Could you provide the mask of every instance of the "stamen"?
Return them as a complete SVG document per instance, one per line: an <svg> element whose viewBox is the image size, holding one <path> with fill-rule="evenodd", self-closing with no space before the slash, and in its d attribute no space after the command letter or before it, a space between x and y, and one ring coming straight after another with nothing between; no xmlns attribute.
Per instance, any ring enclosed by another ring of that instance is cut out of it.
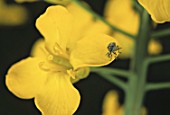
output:
<svg viewBox="0 0 170 115"><path fill-rule="evenodd" d="M62 49L58 43L55 43L54 48L54 52L57 54L62 55L64 53Z"/></svg>
<svg viewBox="0 0 170 115"><path fill-rule="evenodd" d="M71 68L70 70L67 70L67 74L73 79L75 79L76 74L75 71L74 72Z"/></svg>
<svg viewBox="0 0 170 115"><path fill-rule="evenodd" d="M45 64L45 62L40 62L39 64L39 68L45 71L49 71L50 70Z"/></svg>

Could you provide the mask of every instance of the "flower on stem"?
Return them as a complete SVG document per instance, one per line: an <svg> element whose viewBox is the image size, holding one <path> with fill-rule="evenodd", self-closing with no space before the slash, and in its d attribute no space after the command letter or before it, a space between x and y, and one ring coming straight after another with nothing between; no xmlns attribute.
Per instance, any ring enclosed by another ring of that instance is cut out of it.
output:
<svg viewBox="0 0 170 115"><path fill-rule="evenodd" d="M106 4L105 13L105 17L112 25L117 27L133 35L137 35L138 31L139 25L140 20L138 12L134 9L132 0L109 0ZM122 58L131 58L133 55L135 45L135 41L133 38L129 38L128 36L122 34L122 33L114 31L112 35L114 37L118 40L122 48L121 51L122 52L119 57ZM158 54L162 51L162 47L160 43L159 42L155 40L151 40L149 44L148 49L149 54ZM154 48L156 49L153 49Z"/></svg>
<svg viewBox="0 0 170 115"><path fill-rule="evenodd" d="M58 5L47 8L46 12L38 18L36 22L36 26L44 38L36 42L33 48L32 52L32 56L22 60L11 67L8 72L6 76L6 84L9 90L17 96L24 99L29 99L34 98L35 104L37 108L41 111L43 115L70 115L74 113L77 109L79 105L80 101L80 95L77 89L71 84L81 79L86 77L89 73L89 67L94 67L103 66L109 64L117 57L113 55L111 59L107 57L108 50L107 47L109 43L114 42L118 44L115 39L107 35L101 33L97 31L89 32L89 28L94 22L92 16L79 7L71 4L66 8ZM117 55L120 54L116 50Z"/></svg>
<svg viewBox="0 0 170 115"><path fill-rule="evenodd" d="M27 17L27 12L25 8L21 6L13 4L9 5L8 6L5 2L5 0L0 0L0 25L18 25L22 24L26 21Z"/></svg>
<svg viewBox="0 0 170 115"><path fill-rule="evenodd" d="M168 22L170 22L170 0L138 0L141 5L148 11L154 21L158 23L163 23L167 21Z"/></svg>
<svg viewBox="0 0 170 115"><path fill-rule="evenodd" d="M107 93L106 94L104 98L102 111L102 115L124 115L124 110L123 106L120 105L118 99L119 101L118 97L119 97L117 92L113 90L112 90ZM141 110L141 115L147 115L147 112L145 108L143 107Z"/></svg>

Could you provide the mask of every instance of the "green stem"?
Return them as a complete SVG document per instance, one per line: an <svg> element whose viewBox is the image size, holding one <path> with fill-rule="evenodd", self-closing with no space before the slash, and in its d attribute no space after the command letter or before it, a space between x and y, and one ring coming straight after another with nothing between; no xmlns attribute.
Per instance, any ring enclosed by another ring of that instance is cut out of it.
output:
<svg viewBox="0 0 170 115"><path fill-rule="evenodd" d="M117 78L116 77L116 76L111 75L104 73L100 72L102 73L98 73L100 76L113 84L114 84L121 88L125 91L126 91L126 87L127 87L126 83L121 80Z"/></svg>
<svg viewBox="0 0 170 115"><path fill-rule="evenodd" d="M162 83L150 83L146 85L146 89L144 90L148 91L157 90L168 88L170 88L170 82L166 82Z"/></svg>
<svg viewBox="0 0 170 115"><path fill-rule="evenodd" d="M139 4L137 0L132 0L133 4L134 10L140 13L143 11L143 7Z"/></svg>
<svg viewBox="0 0 170 115"><path fill-rule="evenodd" d="M145 64L146 62L149 66L150 63L154 63L157 62L170 60L170 54L165 55L161 56L147 58L145 61Z"/></svg>
<svg viewBox="0 0 170 115"><path fill-rule="evenodd" d="M91 72L101 73L102 72L103 73L116 75L127 78L133 75L129 72L125 70L118 69L112 68L108 68L102 67L104 68L100 67L102 68L93 68L89 69L91 70Z"/></svg>
<svg viewBox="0 0 170 115"><path fill-rule="evenodd" d="M129 33L118 28L114 26L109 22L106 20L101 16L96 13L91 9L88 7L84 5L78 0L71 0L74 2L84 9L88 12L93 16L101 21L107 25L113 30L121 33L131 38L135 38L135 36Z"/></svg>
<svg viewBox="0 0 170 115"><path fill-rule="evenodd" d="M148 65L144 63L144 61L147 55L147 48L149 40L151 36L150 34L151 32L151 21L147 12L144 10L141 16L140 25L138 35L136 39L135 40L136 43L134 44L136 45L135 48L134 59L132 59L131 71L137 76L135 77L130 77L129 81L128 82L128 86L126 94L125 105L125 115L140 115L141 113L141 109L143 98L144 98L146 81L147 66Z"/></svg>
<svg viewBox="0 0 170 115"><path fill-rule="evenodd" d="M154 38L157 38L170 35L170 28L167 28L165 29L153 32L152 36L150 37Z"/></svg>

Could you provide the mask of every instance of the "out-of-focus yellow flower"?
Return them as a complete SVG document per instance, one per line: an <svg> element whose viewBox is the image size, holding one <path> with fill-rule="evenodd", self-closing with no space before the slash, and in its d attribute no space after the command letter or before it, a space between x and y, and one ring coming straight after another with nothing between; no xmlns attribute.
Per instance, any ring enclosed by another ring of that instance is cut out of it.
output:
<svg viewBox="0 0 170 115"><path fill-rule="evenodd" d="M141 5L150 13L153 20L158 23L162 23L167 21L170 22L170 0L138 0Z"/></svg>
<svg viewBox="0 0 170 115"><path fill-rule="evenodd" d="M152 55L160 54L162 52L163 48L161 44L156 40L152 39L148 48L149 53Z"/></svg>
<svg viewBox="0 0 170 115"><path fill-rule="evenodd" d="M17 5L9 5L5 4L5 1L4 0L0 0L0 25L17 25L22 24L26 21L27 17L27 12L25 8L21 6Z"/></svg>
<svg viewBox="0 0 170 115"><path fill-rule="evenodd" d="M118 95L116 91L110 91L105 95L103 103L103 108L102 115L123 115L123 109L120 105L118 101Z"/></svg>
<svg viewBox="0 0 170 115"><path fill-rule="evenodd" d="M112 90L110 91L105 95L103 103L103 108L102 115L124 115L124 110L123 106L120 105L118 99L118 95L116 91ZM141 110L141 115L147 115L147 112L145 108L143 107Z"/></svg>
<svg viewBox="0 0 170 115"><path fill-rule="evenodd" d="M109 0L106 5L105 14L106 19L113 25L133 35L137 35L138 30L139 26L139 15L133 8L133 4L132 0ZM130 58L133 56L134 44L135 46L134 40L118 32L113 32L112 36L116 38L119 42L122 48L121 51L122 52L119 57L122 58ZM152 42L152 40L149 44L148 52L151 54L157 54L161 52L161 47L159 42ZM152 49L154 48L156 50L150 50L151 46L152 43Z"/></svg>
<svg viewBox="0 0 170 115"><path fill-rule="evenodd" d="M44 1L54 4L62 4L66 5L66 4L70 3L70 0L44 0ZM14 0L19 3L28 2L34 2L43 1L41 0Z"/></svg>
<svg viewBox="0 0 170 115"><path fill-rule="evenodd" d="M45 38L35 43L32 52L32 56L25 59L15 64L10 68L6 77L6 84L9 90L17 96L21 98L27 99L34 98L35 103L37 107L42 113L44 115L70 115L74 113L77 109L79 105L80 101L80 95L77 89L72 85L72 81L74 82L82 78L86 78L89 72L89 67L107 65L115 59L114 53L111 59L106 55L108 51L107 47L109 43L114 42L118 44L115 39L107 35L97 32L92 33L88 31L89 27L93 21L91 16L83 10L76 6L68 6L67 8L60 6L50 6L43 15L38 18L36 22L36 26L41 33ZM67 10L69 8L70 12ZM115 52L118 54L118 51Z"/></svg>

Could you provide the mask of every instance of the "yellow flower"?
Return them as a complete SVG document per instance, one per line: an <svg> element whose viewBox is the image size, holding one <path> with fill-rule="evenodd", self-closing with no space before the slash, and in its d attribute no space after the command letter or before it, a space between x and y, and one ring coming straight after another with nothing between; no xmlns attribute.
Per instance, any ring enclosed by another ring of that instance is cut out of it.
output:
<svg viewBox="0 0 170 115"><path fill-rule="evenodd" d="M138 0L141 5L148 11L154 21L158 23L162 23L167 21L170 22L170 0Z"/></svg>
<svg viewBox="0 0 170 115"><path fill-rule="evenodd" d="M133 8L133 4L132 0L109 0L106 5L105 12L105 16L106 18L112 25L117 27L133 35L137 35L139 26L139 15ZM122 48L121 51L122 52L119 57L122 58L131 58L133 55L134 46L135 44L133 39L126 36L121 33L117 32L113 32L112 36L115 37L120 44ZM151 54L158 54L161 52L162 48L159 42L152 42L152 39L148 47L148 52ZM151 44L153 45L153 43L155 47L151 47L154 48L158 50L150 50Z"/></svg>
<svg viewBox="0 0 170 115"><path fill-rule="evenodd" d="M17 25L22 24L26 21L27 17L27 12L25 8L21 6L17 5L7 5L4 0L0 0L0 25Z"/></svg>
<svg viewBox="0 0 170 115"><path fill-rule="evenodd" d="M91 15L88 14L83 10L76 6L68 6L67 8L60 6L50 6L43 15L38 18L36 22L36 26L43 36L45 38L36 42L33 48L31 56L15 64L10 68L6 77L6 84L9 90L17 96L21 98L27 99L34 98L35 103L37 107L42 113L44 115L70 115L74 113L77 109L79 105L80 101L80 95L78 91L71 83L78 80L87 76L89 72L89 67L107 65L115 59L114 53L111 59L106 55L108 51L107 47L109 43L114 42L118 44L115 39L107 35L96 32L92 33L88 31L89 25L90 27L93 21ZM69 8L70 12L67 10ZM115 52L118 54L118 51Z"/></svg>
<svg viewBox="0 0 170 115"><path fill-rule="evenodd" d="M118 101L118 96L117 92L112 90L113 91L110 91L105 95L103 103L103 108L102 115L123 115L123 109L120 105Z"/></svg>
<svg viewBox="0 0 170 115"><path fill-rule="evenodd" d="M148 52L152 55L160 54L162 52L163 48L162 46L157 40L151 39L151 41L148 48Z"/></svg>
<svg viewBox="0 0 170 115"><path fill-rule="evenodd" d="M118 99L118 95L116 91L112 90L110 91L105 95L103 103L103 108L102 115L124 115L124 110L123 106L120 105ZM147 115L147 112L145 108L143 107L141 110L141 115Z"/></svg>

